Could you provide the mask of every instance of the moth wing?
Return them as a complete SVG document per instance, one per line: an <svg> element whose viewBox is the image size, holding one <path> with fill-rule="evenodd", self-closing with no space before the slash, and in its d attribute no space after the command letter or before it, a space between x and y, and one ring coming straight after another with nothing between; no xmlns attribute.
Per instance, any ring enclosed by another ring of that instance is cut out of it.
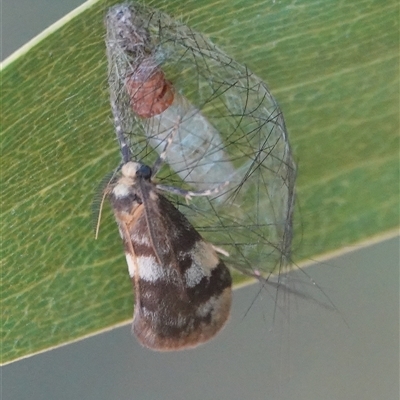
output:
<svg viewBox="0 0 400 400"><path fill-rule="evenodd" d="M136 290L136 300L133 325L133 329L139 341L146 347L165 351L194 347L212 338L224 325L229 315L231 303L231 277L228 269L218 257L212 245L206 242L202 238L185 217L164 197L156 193L152 184L142 183L144 195L144 210L135 222L128 229L133 248L134 255L128 263L137 263L138 277L132 277Z"/></svg>

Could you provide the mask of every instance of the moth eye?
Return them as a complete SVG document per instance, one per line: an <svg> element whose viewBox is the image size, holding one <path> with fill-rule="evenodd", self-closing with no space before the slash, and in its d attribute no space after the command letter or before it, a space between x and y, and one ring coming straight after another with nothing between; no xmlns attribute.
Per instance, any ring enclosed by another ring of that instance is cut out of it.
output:
<svg viewBox="0 0 400 400"><path fill-rule="evenodd" d="M136 174L137 176L142 178L146 180L150 180L152 173L152 171L150 167L146 165L141 165L139 169L137 170Z"/></svg>

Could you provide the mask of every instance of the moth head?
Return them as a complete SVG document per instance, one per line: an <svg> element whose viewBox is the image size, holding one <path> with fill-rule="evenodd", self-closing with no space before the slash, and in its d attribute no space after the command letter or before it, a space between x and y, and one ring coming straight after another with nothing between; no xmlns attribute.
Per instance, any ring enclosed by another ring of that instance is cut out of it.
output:
<svg viewBox="0 0 400 400"><path fill-rule="evenodd" d="M142 168L142 164L129 161L122 166L121 171L121 175L114 184L110 193L110 198L112 206L115 212L119 213L119 219L132 215L132 210L136 209L138 205L142 204L141 196L141 192L138 185L139 172Z"/></svg>
<svg viewBox="0 0 400 400"><path fill-rule="evenodd" d="M139 169L141 166L141 164L136 162L131 161L124 164L121 169L122 176L126 177L127 178L135 179L136 178L136 174Z"/></svg>
<svg viewBox="0 0 400 400"><path fill-rule="evenodd" d="M121 171L121 175L115 183L111 192L114 197L118 199L127 199L130 201L136 200L136 190L135 188L137 183L138 173L142 166L142 164L133 161L129 161L122 166Z"/></svg>
<svg viewBox="0 0 400 400"><path fill-rule="evenodd" d="M143 179L146 180L150 180L151 176L152 176L152 172L151 168L146 165L139 163L131 161L123 165L121 172L124 177L129 178L134 180L138 178L138 177Z"/></svg>

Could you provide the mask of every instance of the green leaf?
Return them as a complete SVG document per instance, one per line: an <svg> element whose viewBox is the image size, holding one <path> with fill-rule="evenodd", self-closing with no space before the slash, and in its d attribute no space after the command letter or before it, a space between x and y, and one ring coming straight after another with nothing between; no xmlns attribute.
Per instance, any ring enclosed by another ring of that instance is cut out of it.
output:
<svg viewBox="0 0 400 400"><path fill-rule="evenodd" d="M1 171L2 359L3 363L70 341L129 319L132 313L133 296L117 229L109 209L105 210L99 240L94 240L91 217L91 203L98 184L119 162L119 152L115 142L108 97L103 17L111 1L99 1L68 22L2 69ZM298 196L301 211L296 216L302 223L297 258L306 258L326 251L340 248L398 226L399 172L399 76L398 3L394 1L363 0L358 2L315 1L289 2L191 0L164 3L155 1L154 6L180 18L194 29L209 35L215 43L266 81L283 110L299 167Z"/></svg>

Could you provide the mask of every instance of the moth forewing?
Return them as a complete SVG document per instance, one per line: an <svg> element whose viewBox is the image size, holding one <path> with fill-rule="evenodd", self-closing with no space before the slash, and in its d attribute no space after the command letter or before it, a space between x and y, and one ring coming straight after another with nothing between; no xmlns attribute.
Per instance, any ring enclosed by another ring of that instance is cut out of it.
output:
<svg viewBox="0 0 400 400"><path fill-rule="evenodd" d="M124 244L129 271L135 290L135 307L133 325L133 330L140 343L146 347L161 351L176 350L194 347L212 338L224 325L228 318L231 304L231 277L228 269L218 257L212 245L204 241L183 214L174 207L171 202L157 192L156 185L151 182L151 170L139 163L128 162L121 168L121 176L113 185L110 191L110 199Z"/></svg>

